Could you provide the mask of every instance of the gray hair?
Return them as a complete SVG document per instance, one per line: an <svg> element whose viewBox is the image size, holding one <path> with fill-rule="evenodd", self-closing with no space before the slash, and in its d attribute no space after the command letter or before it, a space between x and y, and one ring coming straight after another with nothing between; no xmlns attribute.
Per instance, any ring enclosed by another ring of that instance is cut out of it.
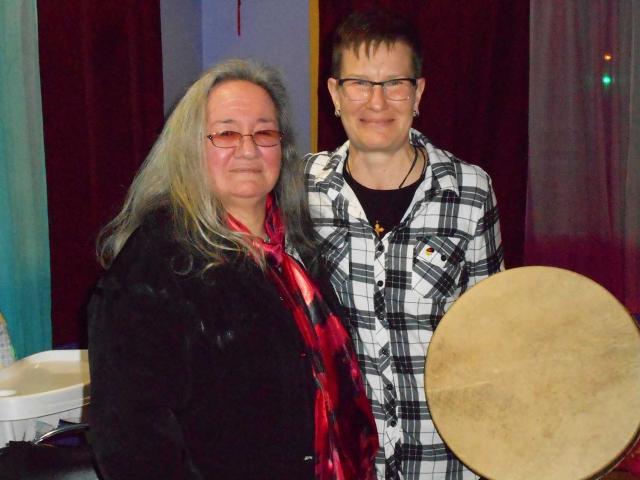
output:
<svg viewBox="0 0 640 480"><path fill-rule="evenodd" d="M162 132L135 177L119 214L101 230L97 242L97 252L100 263L106 268L111 264L129 237L141 224L147 215L162 208L169 212L172 220L175 239L192 247L207 260L206 268L223 263L223 250L241 253L252 253L264 268L264 258L253 246L251 236L233 231L228 228L224 209L211 190L205 160L204 141L206 134L206 107L209 93L216 84L232 80L244 80L262 87L270 96L275 106L279 130L284 133L281 143L282 158L280 176L273 191L276 202L281 210L289 241L307 253L311 251L309 240L313 236L303 184L302 163L296 151L294 135L288 110L288 98L281 76L274 68L250 60L230 59L212 66L188 89L166 122Z"/></svg>

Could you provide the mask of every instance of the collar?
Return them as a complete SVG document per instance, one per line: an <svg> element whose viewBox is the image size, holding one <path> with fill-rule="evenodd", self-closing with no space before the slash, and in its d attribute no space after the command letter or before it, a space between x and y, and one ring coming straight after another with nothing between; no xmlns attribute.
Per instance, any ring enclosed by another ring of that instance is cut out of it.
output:
<svg viewBox="0 0 640 480"><path fill-rule="evenodd" d="M454 155L444 150L437 148L429 141L427 137L415 129L410 129L410 143L424 148L428 154L430 166L427 169L426 176L427 184L432 184L426 188L435 194L443 190L449 190L459 197L459 186L456 174L455 162L460 162Z"/></svg>
<svg viewBox="0 0 640 480"><path fill-rule="evenodd" d="M460 162L451 153L437 148L421 133L417 130L411 128L409 138L410 143L424 148L429 156L429 165L425 173L425 181L420 188L424 188L426 194L432 196L443 190L449 190L459 197L459 186L456 176L455 162ZM340 192L344 187L346 183L343 176L343 170L350 143L348 140L332 152L326 152L329 158L316 176L315 184L323 190L328 191L333 190Z"/></svg>

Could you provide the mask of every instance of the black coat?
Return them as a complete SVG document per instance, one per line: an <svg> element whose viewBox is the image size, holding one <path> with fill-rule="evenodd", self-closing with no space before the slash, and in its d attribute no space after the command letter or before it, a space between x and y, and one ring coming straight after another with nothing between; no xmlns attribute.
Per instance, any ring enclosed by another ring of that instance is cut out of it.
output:
<svg viewBox="0 0 640 480"><path fill-rule="evenodd" d="M89 350L91 374L91 416L92 444L104 479L260 479L313 478L314 460L313 437L315 388L306 349L293 318L276 289L255 264L245 258L229 258L229 262L200 275L201 261L172 240L168 223L152 217L134 233L100 282L89 306ZM336 301L326 281L320 282L324 298L336 309ZM177 273L194 260L190 275Z"/></svg>

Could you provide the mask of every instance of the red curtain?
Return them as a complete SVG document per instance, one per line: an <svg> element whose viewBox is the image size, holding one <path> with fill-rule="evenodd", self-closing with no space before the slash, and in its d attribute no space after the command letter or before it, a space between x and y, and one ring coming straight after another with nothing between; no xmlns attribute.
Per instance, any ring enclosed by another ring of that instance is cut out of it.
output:
<svg viewBox="0 0 640 480"><path fill-rule="evenodd" d="M333 149L346 139L340 121L334 117L332 104L326 89L326 80L330 76L331 36L336 25L351 12L358 9L382 7L393 8L400 14L410 16L419 28L424 50L424 72L426 87L421 106L421 115L413 124L436 144L466 161L483 167L492 177L497 194L500 213L506 264L509 268L523 265L523 253L528 144L529 0L466 0L462 2L447 0L321 0L320 5L320 49L319 70L318 143L320 150Z"/></svg>
<svg viewBox="0 0 640 480"><path fill-rule="evenodd" d="M51 260L53 344L84 343L85 333L84 311L89 292L100 272L95 256L95 239L99 230L116 212L134 175L160 130L163 122L162 63L159 0L103 2L88 0L38 0L40 66L47 178Z"/></svg>

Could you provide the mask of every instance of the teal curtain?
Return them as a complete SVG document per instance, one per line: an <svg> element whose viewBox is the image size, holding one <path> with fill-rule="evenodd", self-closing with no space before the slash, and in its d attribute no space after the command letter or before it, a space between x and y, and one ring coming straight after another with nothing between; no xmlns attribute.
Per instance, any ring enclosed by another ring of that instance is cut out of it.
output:
<svg viewBox="0 0 640 480"><path fill-rule="evenodd" d="M7 321L10 335L17 357L21 357L51 348L51 293L46 181L39 72L38 31L36 0L1 0L0 5L0 310Z"/></svg>

